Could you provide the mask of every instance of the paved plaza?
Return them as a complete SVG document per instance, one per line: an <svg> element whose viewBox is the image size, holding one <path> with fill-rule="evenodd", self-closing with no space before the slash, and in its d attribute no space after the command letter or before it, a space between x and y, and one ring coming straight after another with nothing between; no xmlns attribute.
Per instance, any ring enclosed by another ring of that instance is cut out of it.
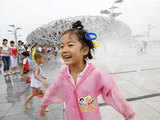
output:
<svg viewBox="0 0 160 120"><path fill-rule="evenodd" d="M134 71L119 72L111 73L112 75L116 80L119 87L126 98L133 107L136 113L136 115L135 120L160 120L160 69L156 68L157 69L151 68L153 69L145 69L141 71L138 72L133 70ZM46 117L42 119L42 118L39 117L40 103L40 99L34 98L30 103L31 109L29 110L25 110L23 104L25 98L29 95L30 91L30 87L27 87L24 80L23 79L19 79L19 75L13 76L8 80L5 80L3 76L1 74L0 76L0 120L64 120L64 109L63 104L57 105L51 105L49 106L50 112L48 112ZM100 108L102 116L102 120L123 120L123 117L112 108L105 104L104 103L100 96L99 98ZM48 64L44 66L44 70L45 74L48 78L48 82L51 83L56 77L59 70L62 65L58 62L51 61L50 60ZM103 67L103 71L109 71ZM98 65L96 66L102 68L102 66Z"/></svg>

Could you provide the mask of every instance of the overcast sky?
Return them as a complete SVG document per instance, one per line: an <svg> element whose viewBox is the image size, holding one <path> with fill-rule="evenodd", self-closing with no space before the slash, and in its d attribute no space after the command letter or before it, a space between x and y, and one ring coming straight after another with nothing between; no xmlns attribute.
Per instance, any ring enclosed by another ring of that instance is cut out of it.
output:
<svg viewBox="0 0 160 120"><path fill-rule="evenodd" d="M53 20L61 18L64 18L68 16L90 15L100 15L100 13L99 13L101 9L109 8L113 2L113 0L0 0L0 37L5 37L9 39L13 39L13 35L7 31L11 28L7 26L10 24L14 24L18 26L24 28L21 30L19 30L19 34L21 34L20 39L24 39L27 35L29 33L35 29L36 28ZM160 0L124 0L123 4L119 4L119 11L123 12L123 16L122 14L118 19L128 24L131 28L133 32L133 34L144 34L147 29L147 24L151 24L154 26L151 32L152 37L157 40L159 40L160 38L160 33L159 35L160 27L160 14L159 16L160 8Z"/></svg>

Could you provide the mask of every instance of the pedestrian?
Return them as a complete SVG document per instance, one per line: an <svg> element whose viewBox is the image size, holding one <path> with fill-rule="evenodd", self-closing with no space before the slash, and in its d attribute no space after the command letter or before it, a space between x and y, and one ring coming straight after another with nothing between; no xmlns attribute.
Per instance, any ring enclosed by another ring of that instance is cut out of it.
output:
<svg viewBox="0 0 160 120"><path fill-rule="evenodd" d="M2 47L0 45L0 73L2 73Z"/></svg>
<svg viewBox="0 0 160 120"><path fill-rule="evenodd" d="M32 45L30 43L27 47L26 51L29 53L29 57L28 58L30 66L30 70L32 70L34 65L34 63L32 59L32 49L31 51Z"/></svg>
<svg viewBox="0 0 160 120"><path fill-rule="evenodd" d="M116 110L123 115L125 120L129 120L133 117L135 113L122 95L119 89L111 76L105 73L98 69L92 64L87 61L93 58L92 53L96 46L92 40L93 37L85 30L84 30L82 25L80 21L73 24L72 29L65 31L62 37L60 51L61 56L63 60L66 65L60 72L58 76L56 81L53 82L47 90L42 101L40 115L45 117L45 109L48 105L53 104L66 103L65 116L66 120L101 120L100 112L99 109L99 105L97 101L97 96L102 95L105 102ZM96 39L96 34L95 36Z"/></svg>
<svg viewBox="0 0 160 120"><path fill-rule="evenodd" d="M26 51L22 53L22 57L23 63L22 67L21 76L23 76L25 78L27 86L28 85L30 84L30 78L29 74L30 70L29 57L28 59L29 53Z"/></svg>
<svg viewBox="0 0 160 120"><path fill-rule="evenodd" d="M2 48L1 54L4 67L3 68L4 76L9 75L10 59L10 50L7 44L8 44L8 40L7 39L3 39Z"/></svg>
<svg viewBox="0 0 160 120"><path fill-rule="evenodd" d="M32 60L35 64L35 56L37 49L38 44L36 42L32 47L31 52L32 50Z"/></svg>
<svg viewBox="0 0 160 120"><path fill-rule="evenodd" d="M42 87L44 86L46 89L48 86L48 85L46 81L47 78L43 76L42 67L41 69L41 64L44 64L45 62L45 58L43 54L42 53L38 53L38 51L35 55L35 57L36 65L34 66L33 71L31 77L31 83L30 85L32 89L32 93L29 95L25 101L24 105L26 109L27 107L27 109L29 108L28 104L31 99L35 96L42 98L44 94Z"/></svg>
<svg viewBox="0 0 160 120"><path fill-rule="evenodd" d="M10 45L11 57L10 55L11 61L10 59L11 64L10 65L12 74L13 73L15 73L17 69L17 64L18 66L17 62L18 52L18 50L15 46L15 42L14 41L10 41Z"/></svg>
<svg viewBox="0 0 160 120"><path fill-rule="evenodd" d="M0 45L0 56L2 53L2 49L3 49Z"/></svg>
<svg viewBox="0 0 160 120"><path fill-rule="evenodd" d="M31 59L32 55L31 57L32 52L31 54L32 51L31 48L32 48L31 44L28 44L27 47L26 51L30 52L29 53L29 56Z"/></svg>
<svg viewBox="0 0 160 120"><path fill-rule="evenodd" d="M22 66L23 62L22 58L22 54L25 50L26 49L22 46L23 44L21 40L19 40L18 43L18 63L20 71L22 70Z"/></svg>

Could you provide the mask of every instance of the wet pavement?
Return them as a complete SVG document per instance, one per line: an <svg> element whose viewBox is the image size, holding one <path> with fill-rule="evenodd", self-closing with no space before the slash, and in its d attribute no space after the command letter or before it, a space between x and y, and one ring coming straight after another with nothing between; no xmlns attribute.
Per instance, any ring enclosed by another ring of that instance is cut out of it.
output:
<svg viewBox="0 0 160 120"><path fill-rule="evenodd" d="M142 71L139 73L135 72L123 73L117 74L113 74L114 77L123 94L128 101L131 106L132 106L136 113L135 120L160 120L160 96L160 69L155 69L157 70L148 70ZM101 108L101 112L103 119L101 120L123 120L122 116L110 107L103 104L103 99L102 101L100 97L99 99L101 104L100 110Z"/></svg>
<svg viewBox="0 0 160 120"><path fill-rule="evenodd" d="M42 119L42 118L39 117L40 105L40 99L36 98L36 97L31 100L30 105L31 109L27 110L25 109L23 105L26 98L30 93L31 91L30 87L27 86L24 79L20 79L20 77L17 73L17 75L10 75L10 77L9 79L5 79L1 74L0 77L0 120L62 120L64 119L63 110L63 104L55 105L50 105L49 110L51 111L49 112L48 112L46 117ZM47 80L50 83L52 79L53 81L55 76L56 78L56 73L57 73L60 66L55 64L56 63L52 63L53 67L54 66L53 70L54 76ZM48 67L50 71L52 68L51 69L48 65L47 68L43 68L45 69L44 75L45 74L47 74L48 77L48 69L47 69ZM49 72L52 74L52 71Z"/></svg>
<svg viewBox="0 0 160 120"><path fill-rule="evenodd" d="M121 72L113 73L112 72L112 76L116 79L117 83L125 97L129 100L129 105L130 103L133 107L136 113L136 120L160 120L160 85L160 69L144 69L143 71L135 72L137 71L132 71L120 73ZM48 112L46 117L42 119L39 116L40 104L40 100L34 97L30 103L31 109L27 110L25 109L23 105L26 98L30 93L31 91L30 87L26 86L25 82L24 80L19 78L20 77L19 75L11 76L10 79L6 80L4 78L1 74L0 77L0 120L64 120L64 109L63 104L55 105L51 105L49 106L50 112ZM99 98L100 108L102 116L102 120L123 120L122 116L110 107L104 103L100 96ZM46 82L50 83L55 79L59 70L62 65L61 64L54 61L49 61L49 63L48 64L44 66L44 74L48 77L48 81ZM105 68L103 68L104 71L109 71ZM101 67L98 64L97 67Z"/></svg>

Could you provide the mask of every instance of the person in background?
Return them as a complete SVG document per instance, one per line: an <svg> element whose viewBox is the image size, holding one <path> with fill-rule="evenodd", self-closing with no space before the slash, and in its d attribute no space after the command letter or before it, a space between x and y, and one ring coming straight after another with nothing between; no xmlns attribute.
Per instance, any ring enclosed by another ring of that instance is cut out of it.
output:
<svg viewBox="0 0 160 120"><path fill-rule="evenodd" d="M2 48L1 54L4 67L3 68L4 76L9 75L10 59L10 50L8 46L7 47L8 41L7 39L3 39Z"/></svg>
<svg viewBox="0 0 160 120"><path fill-rule="evenodd" d="M0 45L0 73L2 73L2 56L1 55L2 51L2 47Z"/></svg>
<svg viewBox="0 0 160 120"><path fill-rule="evenodd" d="M3 48L0 46L0 56L2 52L2 50Z"/></svg>
<svg viewBox="0 0 160 120"><path fill-rule="evenodd" d="M31 56L31 52L32 46L33 45L29 44L28 43L26 51L28 51Z"/></svg>
<svg viewBox="0 0 160 120"><path fill-rule="evenodd" d="M22 53L23 64L22 67L21 76L23 76L25 78L27 86L28 85L30 84L30 78L29 74L30 70L29 59L28 60L29 53L26 51Z"/></svg>
<svg viewBox="0 0 160 120"><path fill-rule="evenodd" d="M21 41L21 45L23 49L25 49L25 45L24 42Z"/></svg>
<svg viewBox="0 0 160 120"><path fill-rule="evenodd" d="M46 47L44 45L42 48L42 52L45 56L46 54Z"/></svg>
<svg viewBox="0 0 160 120"><path fill-rule="evenodd" d="M32 49L32 60L35 64L35 57L33 56L35 56L38 44L36 42L32 47L31 51Z"/></svg>
<svg viewBox="0 0 160 120"><path fill-rule="evenodd" d="M32 57L32 44L25 45L28 47L26 47L27 49L26 50L29 54L28 61L29 59L30 69L31 70L32 70L35 63L33 62Z"/></svg>
<svg viewBox="0 0 160 120"><path fill-rule="evenodd" d="M10 41L10 45L11 57L10 55L11 60L11 64L10 65L12 74L13 73L15 73L17 69L17 64L18 66L17 62L18 52L18 50L15 46L15 42L14 41Z"/></svg>
<svg viewBox="0 0 160 120"><path fill-rule="evenodd" d="M22 58L22 54L25 50L25 49L22 45L22 41L19 40L18 43L18 63L20 71L22 70L22 65L23 63Z"/></svg>
<svg viewBox="0 0 160 120"><path fill-rule="evenodd" d="M42 98L44 94L42 87L44 86L46 88L48 87L48 83L46 81L46 77L43 76L42 67L41 69L41 64L44 64L45 62L45 58L43 54L42 53L38 53L38 51L35 55L35 57L36 65L34 66L33 71L31 77L31 83L30 85L32 89L32 93L28 96L24 103L25 108L29 109L27 108L29 108L28 104L31 99L35 96Z"/></svg>

